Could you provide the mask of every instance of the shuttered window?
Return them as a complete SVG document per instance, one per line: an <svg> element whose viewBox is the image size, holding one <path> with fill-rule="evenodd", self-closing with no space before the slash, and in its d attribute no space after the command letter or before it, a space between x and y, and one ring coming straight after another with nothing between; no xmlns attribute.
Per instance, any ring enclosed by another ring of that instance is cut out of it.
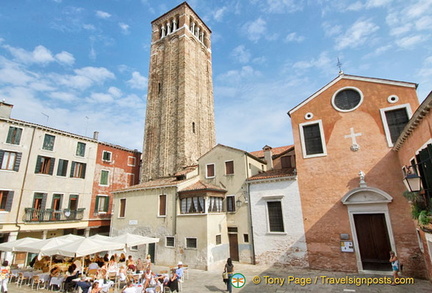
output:
<svg viewBox="0 0 432 293"><path fill-rule="evenodd" d="M54 166L55 160L54 158L42 156L38 156L37 159L35 171L35 173L51 175L53 175Z"/></svg>
<svg viewBox="0 0 432 293"><path fill-rule="evenodd" d="M11 211L12 203L13 201L14 191L0 190L0 210L3 211Z"/></svg>
<svg viewBox="0 0 432 293"><path fill-rule="evenodd" d="M207 178L214 177L215 175L215 168L214 164L208 164L206 167L206 176Z"/></svg>
<svg viewBox="0 0 432 293"><path fill-rule="evenodd" d="M19 171L20 162L21 162L22 153L12 152L1 150L0 151L0 169L4 170Z"/></svg>
<svg viewBox="0 0 432 293"><path fill-rule="evenodd" d="M20 142L22 132L22 130L23 129L11 126L10 125L6 142L10 144L20 145Z"/></svg>
<svg viewBox="0 0 432 293"><path fill-rule="evenodd" d="M58 167L57 172L57 176L67 176L67 170L68 164L68 160L59 159Z"/></svg>
<svg viewBox="0 0 432 293"><path fill-rule="evenodd" d="M86 166L86 164L85 163L75 162L73 160L71 170L70 177L77 178L85 178Z"/></svg>
<svg viewBox="0 0 432 293"><path fill-rule="evenodd" d="M77 142L76 156L84 157L85 156L85 152L86 144L81 142Z"/></svg>
<svg viewBox="0 0 432 293"><path fill-rule="evenodd" d="M124 216L125 218L126 204L126 199L124 198L122 199L120 199L120 202L119 217L123 218Z"/></svg>
<svg viewBox="0 0 432 293"><path fill-rule="evenodd" d="M159 216L165 216L166 214L166 195L159 195Z"/></svg>
<svg viewBox="0 0 432 293"><path fill-rule="evenodd" d="M43 147L41 147L45 150L49 150L52 151L54 147L55 137L55 136L47 134L45 134L43 145Z"/></svg>
<svg viewBox="0 0 432 293"><path fill-rule="evenodd" d="M105 170L101 170L100 185L105 185L105 186L109 185L109 171Z"/></svg>
<svg viewBox="0 0 432 293"><path fill-rule="evenodd" d="M234 162L232 161L229 161L225 162L225 172L226 170L225 174L227 175L231 175L234 174Z"/></svg>
<svg viewBox="0 0 432 293"><path fill-rule="evenodd" d="M95 212L96 213L105 213L108 211L109 197L105 195L99 195L96 197Z"/></svg>

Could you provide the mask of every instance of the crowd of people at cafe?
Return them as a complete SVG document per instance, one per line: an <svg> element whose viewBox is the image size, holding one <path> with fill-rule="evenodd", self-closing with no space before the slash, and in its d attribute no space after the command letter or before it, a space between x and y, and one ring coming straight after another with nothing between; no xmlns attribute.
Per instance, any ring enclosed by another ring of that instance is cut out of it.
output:
<svg viewBox="0 0 432 293"><path fill-rule="evenodd" d="M39 261L36 257L31 263L34 269L38 269L49 273L51 279L55 278L62 279L62 285L58 285L56 289L71 292L80 287L83 293L93 293L108 292L111 287L118 286L118 288L124 288L120 292L128 293L145 292L163 292L165 287L169 287L171 292L179 292L179 282L181 282L184 272L183 264L179 262L176 268L171 270L157 273L152 270L153 269L150 254L143 261L140 257L135 261L131 255L127 257L123 254L110 256L107 254L104 256L95 255L92 257L88 256L83 259L79 258L75 259L69 259L57 256L52 259L48 258L43 258Z"/></svg>

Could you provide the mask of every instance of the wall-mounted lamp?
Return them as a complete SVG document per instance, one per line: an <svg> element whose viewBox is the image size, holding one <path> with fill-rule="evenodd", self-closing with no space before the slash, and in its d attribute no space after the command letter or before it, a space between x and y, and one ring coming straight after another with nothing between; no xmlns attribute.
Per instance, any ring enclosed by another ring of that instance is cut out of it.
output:
<svg viewBox="0 0 432 293"><path fill-rule="evenodd" d="M238 200L237 198L236 203L237 208L240 208L242 204L242 202L239 198Z"/></svg>
<svg viewBox="0 0 432 293"><path fill-rule="evenodd" d="M407 173L403 181L407 189L411 192L419 192L421 189L421 177L417 174L412 172L411 170L412 166L406 166L407 172Z"/></svg>

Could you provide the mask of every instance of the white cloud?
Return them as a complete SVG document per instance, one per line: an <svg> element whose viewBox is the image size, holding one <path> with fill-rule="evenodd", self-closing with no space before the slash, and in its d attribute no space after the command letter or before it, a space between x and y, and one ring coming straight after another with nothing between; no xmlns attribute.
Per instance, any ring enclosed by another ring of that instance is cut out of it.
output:
<svg viewBox="0 0 432 293"><path fill-rule="evenodd" d="M28 64L36 63L45 64L49 63L55 60L51 53L48 49L41 45L37 46L32 52L28 51L25 50L21 48L16 48L5 44L4 48L6 48L14 57L16 59L21 62Z"/></svg>
<svg viewBox="0 0 432 293"><path fill-rule="evenodd" d="M24 85L35 80L37 76L30 72L22 68L18 63L12 62L1 56L0 57L0 82L2 83L14 85Z"/></svg>
<svg viewBox="0 0 432 293"><path fill-rule="evenodd" d="M225 73L218 76L218 79L226 83L227 84L235 84L237 85L241 83L244 79L256 78L261 76L260 72L255 70L250 66L244 66L237 70L231 70Z"/></svg>
<svg viewBox="0 0 432 293"><path fill-rule="evenodd" d="M415 22L415 25L418 30L431 30L432 28L432 17L430 16L423 16Z"/></svg>
<svg viewBox="0 0 432 293"><path fill-rule="evenodd" d="M285 39L285 42L292 42L301 43L305 38L302 36L298 36L297 33L293 32L289 34L288 34Z"/></svg>
<svg viewBox="0 0 432 293"><path fill-rule="evenodd" d="M107 19L111 17L111 16L112 15L107 12L102 11L98 10L97 12L96 10L96 15L98 18Z"/></svg>
<svg viewBox="0 0 432 293"><path fill-rule="evenodd" d="M244 45L240 45L233 49L231 56L235 58L238 62L243 63L247 63L250 61L251 55L250 51L246 49Z"/></svg>
<svg viewBox="0 0 432 293"><path fill-rule="evenodd" d="M327 36L334 36L342 33L342 27L339 25L333 25L328 22L323 22L322 26L324 31L324 34Z"/></svg>
<svg viewBox="0 0 432 293"><path fill-rule="evenodd" d="M335 46L337 50L341 50L347 48L355 48L360 46L367 42L379 28L380 27L369 20L357 20L344 34L337 37L335 41L336 41L336 46Z"/></svg>
<svg viewBox="0 0 432 293"><path fill-rule="evenodd" d="M219 22L222 21L224 15L227 10L227 7L223 6L225 7L220 8L215 11L214 10L213 18L217 21Z"/></svg>
<svg viewBox="0 0 432 293"><path fill-rule="evenodd" d="M118 23L119 27L120 27L123 34L127 34L131 33L129 31L129 25L128 25L124 23Z"/></svg>
<svg viewBox="0 0 432 293"><path fill-rule="evenodd" d="M96 30L95 26L91 24L83 24L83 27L85 30L92 31Z"/></svg>
<svg viewBox="0 0 432 293"><path fill-rule="evenodd" d="M392 0L368 0L366 3L366 7L369 8L373 8L385 6L389 4L391 4Z"/></svg>
<svg viewBox="0 0 432 293"><path fill-rule="evenodd" d="M271 13L276 13L280 14L296 12L297 11L302 10L302 1L296 0L267 0L265 11Z"/></svg>
<svg viewBox="0 0 432 293"><path fill-rule="evenodd" d="M117 98L122 96L122 92L119 88L115 87L111 87L108 89L108 93L112 95L113 97L117 97Z"/></svg>
<svg viewBox="0 0 432 293"><path fill-rule="evenodd" d="M323 69L329 68L331 66L332 60L328 57L328 53L326 52L322 52L318 58L312 58L311 60L305 61L299 61L293 64L292 68L303 70L314 68Z"/></svg>
<svg viewBox="0 0 432 293"><path fill-rule="evenodd" d="M55 55L55 59L56 59L61 63L68 65L73 65L75 61L75 59L71 53L64 51L62 51L62 52Z"/></svg>
<svg viewBox="0 0 432 293"><path fill-rule="evenodd" d="M267 25L266 21L261 18L258 18L258 19L254 21L248 22L242 26L242 31L246 32L248 39L252 41L257 42L261 37L265 36L266 32L266 25Z"/></svg>
<svg viewBox="0 0 432 293"><path fill-rule="evenodd" d="M404 48L405 49L409 49L414 47L420 43L424 41L424 37L420 35L413 35L415 36L411 36L400 39L396 41L396 44L400 47Z"/></svg>
<svg viewBox="0 0 432 293"><path fill-rule="evenodd" d="M66 75L52 74L51 77L54 82L73 88L84 90L91 86L95 84L100 84L109 79L114 79L115 75L111 72L105 68L101 67L86 67L74 70L76 75Z"/></svg>
<svg viewBox="0 0 432 293"><path fill-rule="evenodd" d="M113 97L111 95L103 93L92 93L89 99L87 99L89 102L94 103L109 103L114 101Z"/></svg>
<svg viewBox="0 0 432 293"><path fill-rule="evenodd" d="M140 73L136 71L132 73L132 77L131 79L127 81L127 83L131 88L140 89L142 90L147 88L148 83L148 79L140 74Z"/></svg>
<svg viewBox="0 0 432 293"><path fill-rule="evenodd" d="M76 97L77 96L73 94L68 92L53 92L48 95L53 99L58 100L60 100L66 102L71 102L77 99Z"/></svg>

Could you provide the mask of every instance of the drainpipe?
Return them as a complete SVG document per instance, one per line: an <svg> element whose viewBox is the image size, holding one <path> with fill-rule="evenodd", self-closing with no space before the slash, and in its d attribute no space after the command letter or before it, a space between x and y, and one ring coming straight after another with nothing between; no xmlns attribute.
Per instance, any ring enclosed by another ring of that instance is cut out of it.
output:
<svg viewBox="0 0 432 293"><path fill-rule="evenodd" d="M250 187L249 189L250 183L246 183L246 189L248 200L248 207L249 205L248 214L250 226L251 240L252 258L252 264L255 265L256 265L255 247L254 242L254 235L252 219L251 210L252 209L251 204L250 191L249 193Z"/></svg>
<svg viewBox="0 0 432 293"><path fill-rule="evenodd" d="M21 227L19 224L19 216L21 208L22 203L23 195L26 179L30 161L31 156L32 152L32 147L34 142L35 132L36 128L33 128L32 138L31 139L28 156L27 161L24 172L24 175L20 192L19 201L16 215L15 224L15 225L18 229L17 235L19 235L21 228Z"/></svg>

